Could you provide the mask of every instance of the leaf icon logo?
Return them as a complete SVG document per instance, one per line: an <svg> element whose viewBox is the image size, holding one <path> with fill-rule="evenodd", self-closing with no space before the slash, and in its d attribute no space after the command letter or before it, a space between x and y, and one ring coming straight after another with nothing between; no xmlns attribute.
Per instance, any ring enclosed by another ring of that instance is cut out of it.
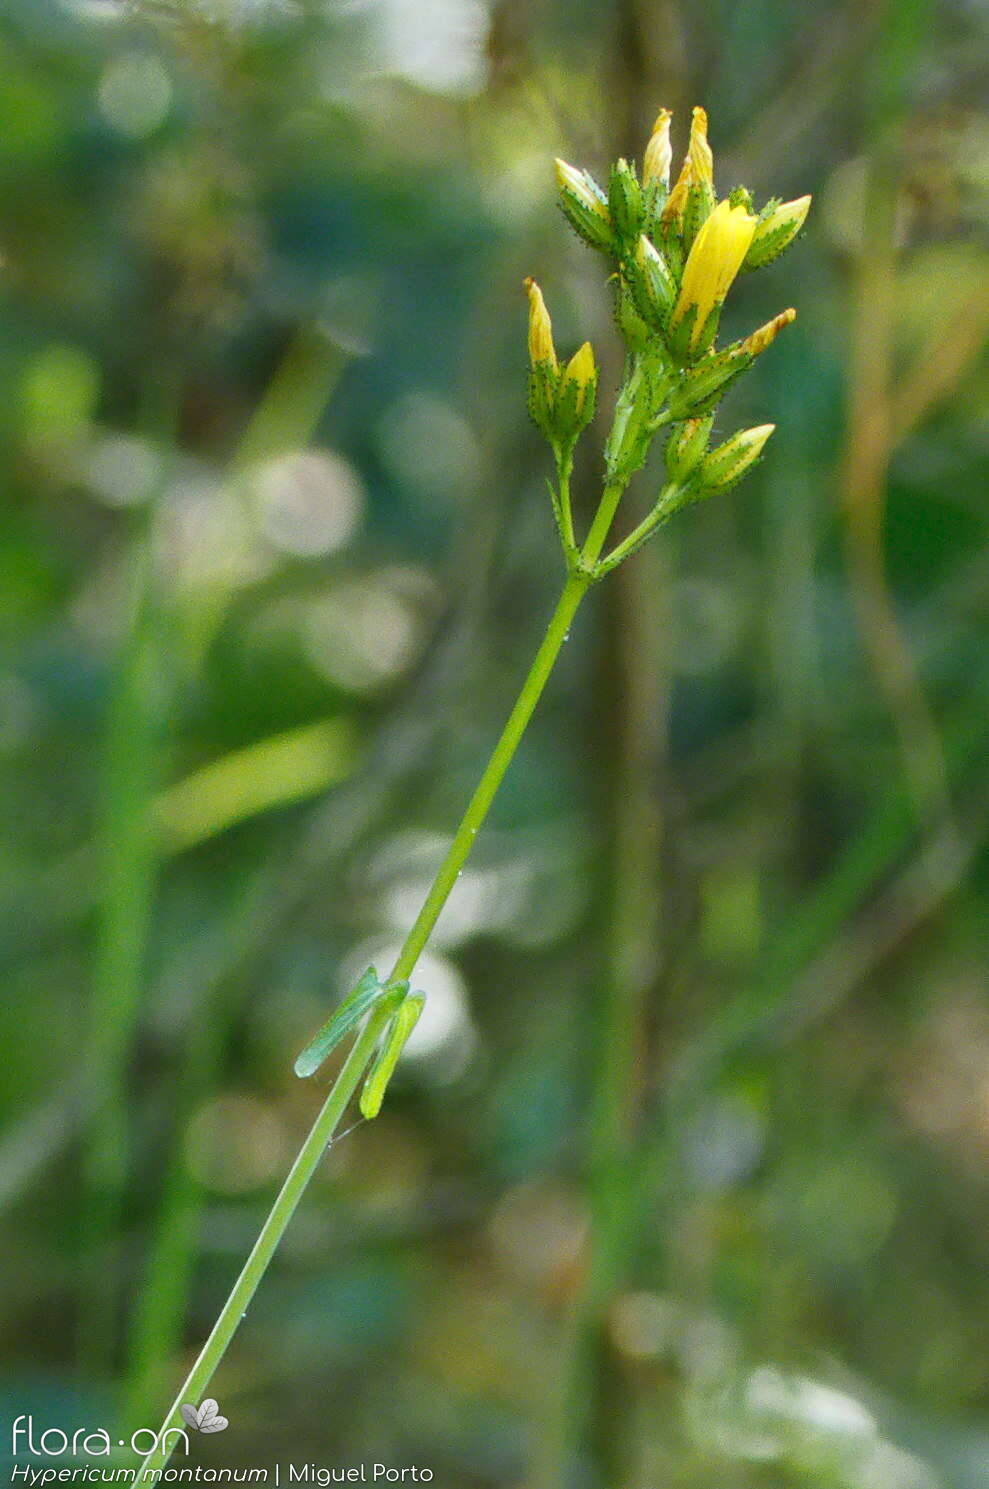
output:
<svg viewBox="0 0 989 1489"><path fill-rule="evenodd" d="M212 1398L205 1398L198 1409L194 1405L187 1403L180 1407L181 1416L188 1427L206 1434L220 1432L226 1429L229 1423L227 1418L219 1414L217 1401Z"/></svg>

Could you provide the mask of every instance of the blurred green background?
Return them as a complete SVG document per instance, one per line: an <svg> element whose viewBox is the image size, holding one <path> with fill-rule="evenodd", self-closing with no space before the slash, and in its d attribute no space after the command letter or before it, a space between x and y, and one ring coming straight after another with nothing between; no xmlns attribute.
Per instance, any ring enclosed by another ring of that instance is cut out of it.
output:
<svg viewBox="0 0 989 1489"><path fill-rule="evenodd" d="M3 1418L31 1412L38 1427L155 1425L223 1300L326 1086L293 1078L293 1057L355 974L402 939L504 718L559 589L545 447L525 417L525 273L543 284L562 351L591 336L603 365L602 405L619 369L601 262L571 238L554 204L553 155L599 170L619 151L639 156L658 106L674 106L677 156L695 101L709 109L718 188L816 198L806 234L779 266L739 282L725 324L734 336L793 303L800 316L723 409L722 431L775 419L779 430L754 478L680 520L590 598L418 977L429 1007L380 1117L333 1145L213 1386L231 1429L193 1448L209 1464L420 1464L445 1486L528 1489L972 1489L989 1484L989 1015L986 926L989 886L989 421L984 341L989 325L989 11L983 1L639 0L6 0L0 20L0 442L0 733L5 828L0 842ZM580 447L578 504L586 511L598 477L600 429ZM644 509L655 469L631 493L623 525Z"/></svg>

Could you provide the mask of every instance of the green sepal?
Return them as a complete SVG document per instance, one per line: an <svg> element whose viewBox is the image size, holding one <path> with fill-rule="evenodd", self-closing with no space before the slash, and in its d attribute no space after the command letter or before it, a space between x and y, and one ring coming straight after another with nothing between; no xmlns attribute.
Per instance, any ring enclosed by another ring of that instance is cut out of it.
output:
<svg viewBox="0 0 989 1489"><path fill-rule="evenodd" d="M375 1005L384 998L397 1000L406 994L408 983L393 984L386 986L381 983L374 967L370 967L362 976L353 990L343 1001L307 1044L297 1057L294 1066L295 1075L306 1079L318 1070L333 1050Z"/></svg>
<svg viewBox="0 0 989 1489"><path fill-rule="evenodd" d="M715 205L714 190L709 182L692 185L688 190L684 213L682 236L683 251L688 254L700 228L711 214Z"/></svg>
<svg viewBox="0 0 989 1489"><path fill-rule="evenodd" d="M615 276L618 280L615 301L615 321L624 345L629 351L638 352L644 351L650 340L651 333L648 325L639 314L628 279L623 276Z"/></svg>
<svg viewBox="0 0 989 1489"><path fill-rule="evenodd" d="M771 264L793 243L803 228L803 224L783 221L777 228L759 235L760 226L766 223L782 204L780 198L773 198L767 203L758 216L752 242L739 272L748 272Z"/></svg>
<svg viewBox="0 0 989 1489"><path fill-rule="evenodd" d="M643 201L642 190L634 170L624 158L620 158L612 167L609 180L608 201L611 220L618 238L624 247L634 245L641 230L643 218Z"/></svg>
<svg viewBox="0 0 989 1489"><path fill-rule="evenodd" d="M677 285L681 282L685 262L686 254L678 226L673 222L661 225L658 246Z"/></svg>
<svg viewBox="0 0 989 1489"><path fill-rule="evenodd" d="M392 1019L384 1039L366 1078L360 1100L361 1115L370 1120L379 1114L386 1090L402 1052L418 1021L425 1003L425 996L420 992L412 992L403 998Z"/></svg>
<svg viewBox="0 0 989 1489"><path fill-rule="evenodd" d="M697 306L691 304L679 319L671 322L667 330L667 343L672 356L679 366L694 365L708 353L715 339L720 319L721 305L714 306L705 319L695 345L691 345L697 316Z"/></svg>
<svg viewBox="0 0 989 1489"><path fill-rule="evenodd" d="M579 384L573 379L566 376L564 372L559 381L553 418L554 438L563 443L572 443L593 419L596 405L597 374L585 384Z"/></svg>
<svg viewBox="0 0 989 1489"><path fill-rule="evenodd" d="M666 339L671 354L677 365L684 366L697 359L690 354L690 344L697 315L697 305L690 304L684 313L675 320L671 320L667 330Z"/></svg>
<svg viewBox="0 0 989 1489"><path fill-rule="evenodd" d="M645 185L642 195L642 227L649 237L655 238L659 232L661 216L669 195L668 184L657 178Z"/></svg>
<svg viewBox="0 0 989 1489"><path fill-rule="evenodd" d="M589 190L606 211L602 212L588 206L564 184L559 187L559 203L570 224L580 237L591 246L609 254L616 251L616 241L607 207L607 198L595 180L587 171L582 171L582 176Z"/></svg>
<svg viewBox="0 0 989 1489"><path fill-rule="evenodd" d="M690 419L676 425L665 447L665 462L670 479L680 484L685 483L693 473L706 452L714 415Z"/></svg>
<svg viewBox="0 0 989 1489"><path fill-rule="evenodd" d="M761 447L755 454L743 447L739 447L738 440L746 431L739 431L735 435L707 453L697 472L697 481L704 495L723 494L729 491L753 470L764 459Z"/></svg>
<svg viewBox="0 0 989 1489"><path fill-rule="evenodd" d="M740 349L737 344L719 353L708 356L683 373L669 400L671 416L677 420L702 416L710 412L734 381L753 364L754 357Z"/></svg>
<svg viewBox="0 0 989 1489"><path fill-rule="evenodd" d="M535 424L546 437L552 441L557 437L555 418L556 398L560 375L559 369L547 360L538 363L530 369L528 381L528 410Z"/></svg>
<svg viewBox="0 0 989 1489"><path fill-rule="evenodd" d="M714 306L703 323L696 345L690 352L690 362L696 362L710 351L716 337L719 325L722 306L719 304Z"/></svg>
<svg viewBox="0 0 989 1489"><path fill-rule="evenodd" d="M637 244L636 251L629 259L627 270L636 308L643 319L653 330L665 331L677 296L677 288L664 257L644 235Z"/></svg>

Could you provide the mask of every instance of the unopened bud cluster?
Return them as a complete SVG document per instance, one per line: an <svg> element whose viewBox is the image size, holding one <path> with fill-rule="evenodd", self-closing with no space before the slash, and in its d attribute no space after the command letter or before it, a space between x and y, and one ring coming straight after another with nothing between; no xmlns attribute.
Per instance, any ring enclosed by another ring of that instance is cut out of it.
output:
<svg viewBox="0 0 989 1489"><path fill-rule="evenodd" d="M525 281L529 299L529 409L533 420L555 446L562 449L572 445L594 415L597 374L592 348L586 341L563 367L559 363L554 346L551 321L539 286L531 278Z"/></svg>
<svg viewBox="0 0 989 1489"><path fill-rule="evenodd" d="M740 186L718 200L705 110L694 108L686 157L671 185L671 112L661 109L644 151L641 172L624 158L612 165L605 189L587 171L556 161L560 205L575 233L612 263L616 321L627 352L625 380L618 396L614 425L605 446L607 480L621 485L641 466L658 428L671 425L666 444L666 467L676 491L676 507L731 486L756 462L774 426L741 431L711 451L707 446L719 400L796 316L788 308L748 336L719 350L716 344L722 308L737 277L773 262L798 237L812 200L807 195L785 203L775 199L756 211L750 191ZM536 423L556 447L568 450L593 415L596 382L593 353L586 343L564 367L557 361L548 314L538 287L529 279L530 410Z"/></svg>

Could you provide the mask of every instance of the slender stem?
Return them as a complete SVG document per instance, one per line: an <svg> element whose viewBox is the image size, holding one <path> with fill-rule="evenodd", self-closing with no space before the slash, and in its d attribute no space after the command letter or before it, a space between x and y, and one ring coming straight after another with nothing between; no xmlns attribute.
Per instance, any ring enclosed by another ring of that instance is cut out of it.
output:
<svg viewBox="0 0 989 1489"><path fill-rule="evenodd" d="M626 558L636 551L671 514L670 499L675 487L667 486L663 490L657 503L650 512L624 540L617 545L596 567L595 577L600 578L617 566Z"/></svg>
<svg viewBox="0 0 989 1489"><path fill-rule="evenodd" d="M390 1013L388 1009L374 1011L354 1044L292 1166L244 1266L208 1338L182 1386L158 1434L156 1446L144 1459L138 1481L148 1482L147 1474L166 1465L175 1440L165 1436L181 1423L180 1408L186 1402L198 1404L249 1305L298 1204L355 1091Z"/></svg>
<svg viewBox="0 0 989 1489"><path fill-rule="evenodd" d="M156 1447L144 1460L139 1481L143 1483L147 1471L163 1467L172 1452L164 1435L180 1423L180 1407L187 1402L198 1404L222 1358L274 1254L300 1200L355 1091L389 1015L389 1010L374 1011L352 1048L267 1217L256 1242L200 1354L180 1390L158 1435ZM583 570L571 572L518 697L418 917L406 939L388 981L409 978L449 896L550 675L577 610L592 580ZM595 534L595 557L600 551L622 490L608 487L605 491L588 543ZM602 512L607 506L609 515L602 522Z"/></svg>
<svg viewBox="0 0 989 1489"><path fill-rule="evenodd" d="M568 558L576 551L570 484L573 466L573 442L558 452L558 471L561 536L565 552Z"/></svg>
<svg viewBox="0 0 989 1489"><path fill-rule="evenodd" d="M627 483L626 479L614 476L604 487L602 498L581 553L581 560L586 570L592 570L597 563Z"/></svg>
<svg viewBox="0 0 989 1489"><path fill-rule="evenodd" d="M590 575L575 571L568 579L521 691L419 914L402 947L388 980L397 981L409 978L451 892L548 679L574 616L590 584Z"/></svg>

